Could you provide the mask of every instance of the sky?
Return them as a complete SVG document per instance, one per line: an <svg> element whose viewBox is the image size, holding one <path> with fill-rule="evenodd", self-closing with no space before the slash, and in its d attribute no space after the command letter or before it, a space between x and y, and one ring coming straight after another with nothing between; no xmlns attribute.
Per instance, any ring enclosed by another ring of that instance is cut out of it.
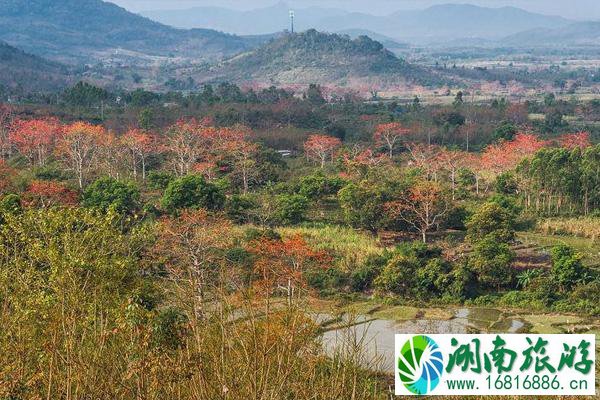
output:
<svg viewBox="0 0 600 400"><path fill-rule="evenodd" d="M286 0L285 2L296 8L300 8L313 6L339 8L348 10L383 15L399 10L426 8L434 4L457 3L467 3L491 7L513 6L540 13L551 15L559 15L567 18L578 19L589 19L600 20L600 0ZM174 9L183 9L198 6L216 6L244 10L274 5L279 0L110 0L134 12L149 10Z"/></svg>

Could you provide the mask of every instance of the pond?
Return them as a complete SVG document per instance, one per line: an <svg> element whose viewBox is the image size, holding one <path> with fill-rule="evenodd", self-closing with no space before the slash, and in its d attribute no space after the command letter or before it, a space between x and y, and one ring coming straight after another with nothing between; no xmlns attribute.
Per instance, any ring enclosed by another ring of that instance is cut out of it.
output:
<svg viewBox="0 0 600 400"><path fill-rule="evenodd" d="M360 315L351 319L345 316L326 326L327 331L323 335L323 343L327 352L331 354L348 346L355 348L361 347L365 353L362 361L365 366L384 372L394 372L394 334L399 333L415 334L478 333L518 333L523 331L527 325L525 321L517 318L506 317L504 313L494 309L472 308L462 308L456 310L453 317L447 320L425 319L418 319L402 321L374 318L368 315ZM319 318L324 321L322 313Z"/></svg>

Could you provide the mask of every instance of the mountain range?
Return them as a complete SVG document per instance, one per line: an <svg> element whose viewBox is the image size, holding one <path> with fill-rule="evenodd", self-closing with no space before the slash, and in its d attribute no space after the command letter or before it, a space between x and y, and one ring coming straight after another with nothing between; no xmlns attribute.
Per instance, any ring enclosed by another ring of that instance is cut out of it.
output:
<svg viewBox="0 0 600 400"><path fill-rule="evenodd" d="M446 4L434 6L421 10L399 11L386 16L379 16L362 13L350 12L339 9L314 7L295 10L295 24L298 31L314 28L320 31L333 32L352 30L366 30L398 40L421 44L464 38L500 39L521 32L539 28L552 29L566 26L573 22L561 17L538 14L512 7L490 8L464 4ZM204 27L239 34L259 34L280 31L289 27L288 12L290 8L287 4L282 2L270 7L247 11L239 11L216 7L198 7L185 10L147 11L143 15L170 25L185 28Z"/></svg>
<svg viewBox="0 0 600 400"><path fill-rule="evenodd" d="M0 41L0 86L2 86L4 91L20 93L24 93L32 91L39 91L54 90L63 87L72 81L71 75L69 69L65 66L24 52L7 44L7 43Z"/></svg>
<svg viewBox="0 0 600 400"><path fill-rule="evenodd" d="M597 46L600 42L600 22L579 22L558 28L540 28L518 33L502 39L503 44L511 46L521 46L525 45L535 47L577 46Z"/></svg>
<svg viewBox="0 0 600 400"><path fill-rule="evenodd" d="M267 39L257 38L245 38L208 29L193 29L187 30L173 28L132 13L114 4L100 0L0 0L0 39L30 53L61 61L74 63L100 60L122 55L132 58L154 60L161 57L179 57L207 61L212 61L248 50Z"/></svg>

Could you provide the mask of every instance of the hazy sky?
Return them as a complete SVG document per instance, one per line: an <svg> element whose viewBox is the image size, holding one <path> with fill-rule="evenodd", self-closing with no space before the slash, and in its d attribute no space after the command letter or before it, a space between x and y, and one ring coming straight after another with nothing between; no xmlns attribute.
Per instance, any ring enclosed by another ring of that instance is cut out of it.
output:
<svg viewBox="0 0 600 400"><path fill-rule="evenodd" d="M580 19L600 19L600 0L287 0L285 2L297 8L313 6L341 8L353 11L360 11L375 14L385 14L402 9L424 8L434 4L455 3L468 3L492 7L514 6L536 12ZM185 8L197 6L218 6L239 9L249 9L277 4L278 0L111 0L114 2L130 10L134 11Z"/></svg>

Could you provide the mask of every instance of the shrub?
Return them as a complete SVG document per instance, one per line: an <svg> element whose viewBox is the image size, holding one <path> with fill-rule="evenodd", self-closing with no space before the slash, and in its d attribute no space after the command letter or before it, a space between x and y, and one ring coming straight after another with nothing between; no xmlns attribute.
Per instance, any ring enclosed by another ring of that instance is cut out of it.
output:
<svg viewBox="0 0 600 400"><path fill-rule="evenodd" d="M236 223L242 224L247 223L251 221L251 211L257 208L258 206L257 202L249 195L233 195L226 201L225 208L225 212L230 220Z"/></svg>
<svg viewBox="0 0 600 400"><path fill-rule="evenodd" d="M516 194L518 189L518 184L516 179L514 175L510 172L506 172L501 174L496 178L495 185L496 191L501 194L510 195Z"/></svg>
<svg viewBox="0 0 600 400"><path fill-rule="evenodd" d="M350 279L350 284L353 291L360 292L371 289L375 278L379 275L388 260L385 255L377 255L373 254L368 257L364 264L359 268L352 272Z"/></svg>
<svg viewBox="0 0 600 400"><path fill-rule="evenodd" d="M303 221L309 205L309 202L307 198L301 195L292 195L282 194L277 197L277 217L280 222L284 224L296 224Z"/></svg>
<svg viewBox="0 0 600 400"><path fill-rule="evenodd" d="M300 194L311 200L318 200L326 196L337 194L340 189L344 186L345 182L344 180L338 177L327 177L320 171L318 172L304 177L300 180L299 193Z"/></svg>
<svg viewBox="0 0 600 400"><path fill-rule="evenodd" d="M130 182L122 182L109 177L105 177L97 180L85 189L83 196L82 205L85 207L98 209L105 212L110 208L120 213L127 213L132 212L138 208L140 195L139 191L135 184Z"/></svg>
<svg viewBox="0 0 600 400"><path fill-rule="evenodd" d="M494 241L500 243L504 243L512 241L515 235L514 228L514 217L512 213L500 205L496 202L489 202L484 204L472 215L467 224L468 239L473 243L477 242L484 239L489 236L492 236Z"/></svg>
<svg viewBox="0 0 600 400"><path fill-rule="evenodd" d="M476 244L473 255L470 258L469 263L472 268L477 274L479 283L484 287L497 289L507 286L512 285L514 278L514 273L511 264L515 256L514 252L510 248L506 243L498 242L495 236L489 235Z"/></svg>
<svg viewBox="0 0 600 400"><path fill-rule="evenodd" d="M356 228L361 228L374 232L384 224L384 218L385 214L383 204L387 201L383 193L379 188L366 185L363 184L359 185L352 183L339 190L338 197L347 223Z"/></svg>
<svg viewBox="0 0 600 400"><path fill-rule="evenodd" d="M334 289L341 288L347 285L348 281L348 275L342 271L336 268L329 268L325 269L320 269L310 270L305 273L305 278L308 285L323 292Z"/></svg>
<svg viewBox="0 0 600 400"><path fill-rule="evenodd" d="M566 245L555 246L551 251L552 261L552 277L559 287L561 291L569 290L579 282L583 274L584 270L580 254L576 253L574 249Z"/></svg>
<svg viewBox="0 0 600 400"><path fill-rule="evenodd" d="M149 188L155 190L165 190L171 181L172 181L176 178L171 173L160 171L151 171L148 175L147 179L147 183Z"/></svg>
<svg viewBox="0 0 600 400"><path fill-rule="evenodd" d="M204 177L197 175L190 175L171 181L168 185L162 198L161 204L164 209L172 213L178 210L188 208L204 208L210 210L214 210L221 209L225 201L225 196L221 189L215 185L205 181Z"/></svg>

